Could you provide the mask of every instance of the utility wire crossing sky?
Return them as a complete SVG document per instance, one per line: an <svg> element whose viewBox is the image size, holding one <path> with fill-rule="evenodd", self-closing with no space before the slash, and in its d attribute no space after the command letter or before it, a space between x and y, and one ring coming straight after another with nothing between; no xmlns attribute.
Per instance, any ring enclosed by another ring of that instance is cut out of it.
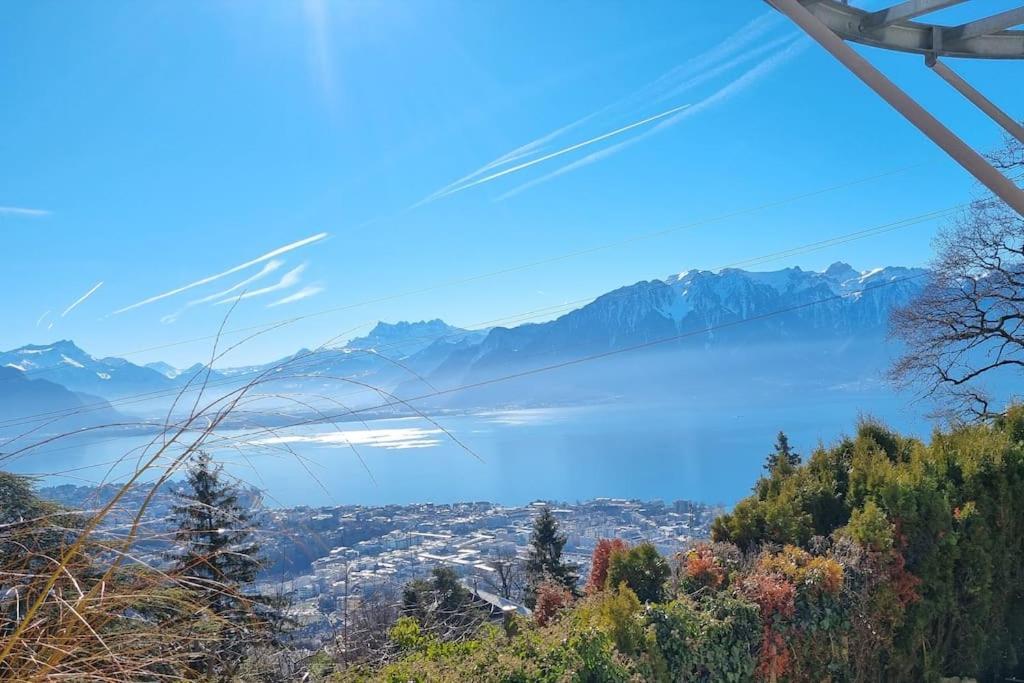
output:
<svg viewBox="0 0 1024 683"><path fill-rule="evenodd" d="M205 341L168 347L168 339L208 339L232 307L230 329L260 327L286 308L294 319L318 309L334 311L259 337L235 359L241 363L267 361L366 320L442 319L457 325L517 310L542 308L666 273L710 266L820 239L823 224L834 234L967 200L973 181L764 3L668 3L630 7L526 0L510 5L456 2L213 4L183 0L172 14L150 3L63 7L58 14L35 2L6 5L0 28L0 60L20 68L0 70L6 105L0 109L0 224L8 257L0 271L0 286L9 294L0 349L69 338L96 355L114 354L126 346L157 349L137 361L162 360L184 367L208 355ZM1001 136L985 117L965 107L914 57L858 48L978 149L995 149ZM886 232L884 246L847 244L786 263L815 269L841 259L862 268L925 264L931 253L928 236ZM693 223L814 188L910 165L926 164L873 187L786 204L658 241L628 241L643 227ZM1010 113L1024 111L1018 64L993 62L980 71L965 63L963 76ZM969 17L954 6L941 18L951 25ZM424 285L438 281L478 284L446 290ZM138 65L157 63L158 77L142 77ZM353 312L350 301L373 301L372 311ZM119 29L126 25L150 27L144 36ZM501 273L482 285L478 273Z"/></svg>

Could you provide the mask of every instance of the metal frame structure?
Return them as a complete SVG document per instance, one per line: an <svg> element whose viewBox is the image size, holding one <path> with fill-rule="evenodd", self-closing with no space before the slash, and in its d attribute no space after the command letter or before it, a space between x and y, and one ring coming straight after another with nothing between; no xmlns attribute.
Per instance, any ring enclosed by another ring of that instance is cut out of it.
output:
<svg viewBox="0 0 1024 683"><path fill-rule="evenodd" d="M1024 192L850 46L848 41L885 49L924 55L927 66L1014 137L1024 143L1024 128L944 64L939 58L1024 59L1024 30L1006 30L1024 22L1024 5L959 25L951 26L919 22L914 20L950 6L965 4L969 0L907 0L878 11L868 11L838 0L766 0L769 4L785 15L947 153L1019 214L1024 217Z"/></svg>

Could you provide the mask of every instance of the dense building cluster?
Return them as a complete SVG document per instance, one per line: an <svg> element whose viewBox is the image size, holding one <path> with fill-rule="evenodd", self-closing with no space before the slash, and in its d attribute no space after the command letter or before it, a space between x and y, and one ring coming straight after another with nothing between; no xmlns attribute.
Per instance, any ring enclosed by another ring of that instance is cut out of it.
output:
<svg viewBox="0 0 1024 683"><path fill-rule="evenodd" d="M484 595L504 596L498 566L520 561L526 554L533 523L542 502L521 506L504 506L483 502L446 505L424 504L376 507L356 506L275 509L269 512L271 532L263 545L272 568L260 585L263 593L281 593L290 597L294 614L312 634L343 628L350 612L365 600L396 597L405 583L428 575L436 565L454 568L465 584ZM576 504L560 504L552 509L568 539L564 559L576 563L585 572L598 539L613 537L635 542L648 541L670 555L709 535L710 524L721 509L687 501L665 502L601 498ZM313 556L307 565L298 567L275 562L276 558L295 557L298 546ZM308 552L314 544L318 552Z"/></svg>
<svg viewBox="0 0 1024 683"><path fill-rule="evenodd" d="M536 515L546 503L540 501L522 506L506 506L485 502L398 505L268 508L254 518L266 565L257 584L258 593L286 597L303 639L311 645L329 639L348 627L354 613L373 601L376 605L397 606L403 585L426 576L438 565L454 569L466 586L485 599L520 605L525 583L522 566ZM619 538L633 544L647 541L669 556L710 535L710 524L723 509L689 501L664 502L600 498L573 504L551 504L561 532L568 536L563 559L579 567L581 584L586 582L594 547L601 538ZM153 499L141 559L158 565L171 542L171 528L165 529L177 485L169 484ZM104 503L116 490L113 486L100 488L67 485L40 490L45 497L75 509ZM141 487L129 491L111 517L111 528L123 526L148 489ZM246 505L255 506L260 496L253 490L243 490L239 497Z"/></svg>

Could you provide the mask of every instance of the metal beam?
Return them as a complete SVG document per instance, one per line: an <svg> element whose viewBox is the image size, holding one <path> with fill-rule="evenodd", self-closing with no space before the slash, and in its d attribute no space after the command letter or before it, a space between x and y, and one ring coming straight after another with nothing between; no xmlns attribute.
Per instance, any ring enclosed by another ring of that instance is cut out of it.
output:
<svg viewBox="0 0 1024 683"><path fill-rule="evenodd" d="M1011 135L1024 144L1024 127L1007 114L943 63L937 60L927 60L927 64L933 71L1001 126Z"/></svg>
<svg viewBox="0 0 1024 683"><path fill-rule="evenodd" d="M1024 31L1012 30L986 34L936 49L935 37L951 27L937 27L933 24L905 21L863 30L862 25L869 13L852 5L836 0L801 0L807 10L834 32L844 39L871 46L926 55L954 57L998 59L1024 59Z"/></svg>
<svg viewBox="0 0 1024 683"><path fill-rule="evenodd" d="M1020 215L1024 217L1024 192L1002 174L985 161L982 157L865 59L797 0L767 0L777 9L788 17L887 102L963 167Z"/></svg>
<svg viewBox="0 0 1024 683"><path fill-rule="evenodd" d="M948 45L989 35L1020 24L1024 23L1024 7L1018 7L981 19L943 30L943 42Z"/></svg>
<svg viewBox="0 0 1024 683"><path fill-rule="evenodd" d="M865 15L861 22L861 30L867 30L881 28L899 22L907 20L961 3L966 0L908 0L882 10L871 12Z"/></svg>

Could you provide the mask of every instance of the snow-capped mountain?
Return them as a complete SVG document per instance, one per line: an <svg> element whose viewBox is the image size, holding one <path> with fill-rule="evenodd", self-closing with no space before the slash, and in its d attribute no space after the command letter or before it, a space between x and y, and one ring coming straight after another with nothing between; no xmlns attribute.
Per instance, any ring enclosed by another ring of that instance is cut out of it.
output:
<svg viewBox="0 0 1024 683"><path fill-rule="evenodd" d="M924 269L890 267L859 271L840 261L820 272L794 268L765 272L726 269L716 272L694 270L621 287L551 321L473 331L457 328L438 319L417 322L379 323L368 333L340 347L301 351L265 365L218 369L208 377L216 390L228 390L254 378L273 378L265 393L330 397L343 383L371 385L406 396L424 395L434 388L474 382L591 355L630 349L628 354L615 355L623 370L623 383L642 392L644 380L634 374L645 362L664 369L684 356L691 362L694 351L729 359L730 367L749 366L751 372L764 374L768 348L780 373L791 379L807 375L826 383L876 376L892 347L884 342L890 311L912 298L926 282ZM71 390L112 398L163 390L170 397L191 379L207 377L201 363L183 371L161 361L139 366L120 358L95 358L65 339L50 345L30 345L0 354L0 367L61 384ZM585 372L561 388L565 397L611 383L607 374ZM516 389L503 387L486 398L499 403L518 399ZM697 373L710 367L710 361L692 371Z"/></svg>
<svg viewBox="0 0 1024 683"><path fill-rule="evenodd" d="M853 338L878 340L884 337L891 309L908 301L924 285L924 269L892 267L860 272L839 261L821 273L794 268L770 272L751 272L729 268L718 272L692 270L660 280L644 281L609 292L580 308L549 322L493 329L481 342L453 353L440 367L437 373L473 377L500 369L541 363L657 342L652 348L719 348L742 345L754 354L756 345Z"/></svg>
<svg viewBox="0 0 1024 683"><path fill-rule="evenodd" d="M488 331L471 331L452 326L439 319L434 319L429 321L409 322L402 321L393 324L380 322L365 336L352 339L343 348L350 350L375 350L400 359L411 357L426 349L436 342L441 341L451 344L456 344L466 340L481 340Z"/></svg>
<svg viewBox="0 0 1024 683"><path fill-rule="evenodd" d="M483 339L488 330L472 331L452 326L438 319L428 321L387 323L380 322L365 336L354 338L342 346L316 349L301 349L295 353L267 364L217 370L222 375L243 382L260 376L262 382L273 378L273 390L293 392L312 391L322 394L338 387L341 378L370 382L383 388L394 385L416 374L432 372L455 349Z"/></svg>
<svg viewBox="0 0 1024 683"><path fill-rule="evenodd" d="M89 393L109 398L169 388L173 385L170 379L154 369L136 365L124 359L115 357L95 358L68 340L62 340L46 345L31 344L0 354L0 365L25 373L27 379L42 379L59 384L73 391Z"/></svg>

